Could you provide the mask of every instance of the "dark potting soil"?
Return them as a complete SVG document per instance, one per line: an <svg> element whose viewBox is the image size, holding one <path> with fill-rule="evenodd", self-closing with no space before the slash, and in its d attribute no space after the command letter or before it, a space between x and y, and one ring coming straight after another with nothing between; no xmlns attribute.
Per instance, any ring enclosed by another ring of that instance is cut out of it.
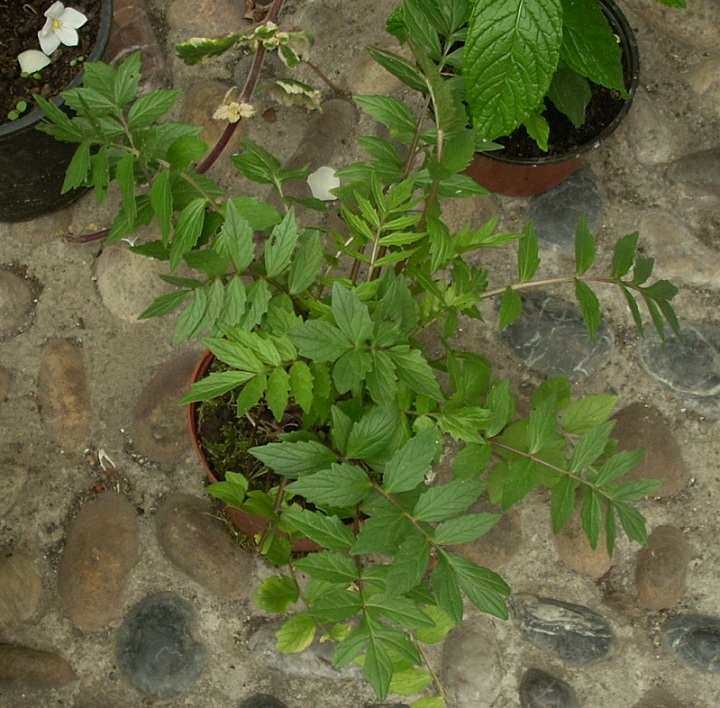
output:
<svg viewBox="0 0 720 708"><path fill-rule="evenodd" d="M14 110L19 100L27 103L26 113L34 109L33 93L48 99L53 98L68 86L82 69L82 62L71 67L70 63L81 56L87 58L95 43L100 26L101 0L70 0L64 4L83 13L89 19L79 30L79 46L69 47L61 44L51 57L52 62L40 71L40 79L21 77L17 55L32 48L41 51L37 34L46 22L44 13L52 4L54 0L0 0L0 99L0 124L8 122L8 114Z"/></svg>
<svg viewBox="0 0 720 708"><path fill-rule="evenodd" d="M509 135L495 140L506 148L496 154L503 156L522 158L537 158L574 153L601 133L615 119L625 102L618 92L590 83L592 97L586 109L586 122L577 129L571 121L548 101L547 108L543 114L551 128L547 152L542 151L522 126Z"/></svg>

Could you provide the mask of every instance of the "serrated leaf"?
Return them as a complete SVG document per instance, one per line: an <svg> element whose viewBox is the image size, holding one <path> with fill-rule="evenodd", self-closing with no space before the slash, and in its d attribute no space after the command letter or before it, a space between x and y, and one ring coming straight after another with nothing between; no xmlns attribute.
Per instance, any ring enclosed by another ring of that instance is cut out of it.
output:
<svg viewBox="0 0 720 708"><path fill-rule="evenodd" d="M427 644L432 644L444 640L448 633L454 628L454 624L446 612L436 605L429 605L421 610L432 620L434 627L424 628L416 630L415 635L418 640Z"/></svg>
<svg viewBox="0 0 720 708"><path fill-rule="evenodd" d="M583 214L577 225L575 235L575 252L576 268L575 272L577 276L584 274L594 263L596 255L596 249L594 236L589 230L587 222L587 217Z"/></svg>
<svg viewBox="0 0 720 708"><path fill-rule="evenodd" d="M177 309L185 300L190 295L189 291L183 290L178 290L157 297L150 306L143 311L138 317L138 319L147 319L153 317L163 317Z"/></svg>
<svg viewBox="0 0 720 708"><path fill-rule="evenodd" d="M140 52L134 52L119 66L113 78L112 88L114 101L117 105L122 106L133 98L138 91L141 77L141 56ZM103 78L106 79L110 78L109 72L102 71Z"/></svg>
<svg viewBox="0 0 720 708"><path fill-rule="evenodd" d="M386 593L391 598L407 591L419 584L428 566L430 555L429 543L420 535L412 534L401 543L393 558L385 581Z"/></svg>
<svg viewBox="0 0 720 708"><path fill-rule="evenodd" d="M273 370L268 378L267 387L265 395L266 402L276 421L280 421L286 410L290 391L289 376L286 370L282 367L278 367Z"/></svg>
<svg viewBox="0 0 720 708"><path fill-rule="evenodd" d="M230 258L237 272L242 273L251 262L254 256L254 245L252 228L250 224L241 213L233 200L229 200L226 205L224 222L214 246L219 252Z"/></svg>
<svg viewBox="0 0 720 708"><path fill-rule="evenodd" d="M373 326L367 305L361 301L355 292L348 289L336 281L333 285L332 294L332 310L337 326L347 339L357 346L362 344L372 336Z"/></svg>
<svg viewBox="0 0 720 708"><path fill-rule="evenodd" d="M148 94L141 96L133 102L127 116L128 127L132 130L147 126L151 124L167 114L174 105L181 93L181 89L158 89Z"/></svg>
<svg viewBox="0 0 720 708"><path fill-rule="evenodd" d="M554 442L557 425L557 406L554 397L547 397L539 403L535 405L529 416L527 432L528 446L528 453L535 454L551 442Z"/></svg>
<svg viewBox="0 0 720 708"><path fill-rule="evenodd" d="M174 170L186 170L190 164L199 160L205 155L208 145L202 140L194 135L182 135L171 144L167 151L167 159Z"/></svg>
<svg viewBox="0 0 720 708"><path fill-rule="evenodd" d="M442 545L450 545L466 543L477 539L488 533L498 522L501 518L501 514L489 513L474 513L465 515L440 523L436 528L433 536L435 543Z"/></svg>
<svg viewBox="0 0 720 708"><path fill-rule="evenodd" d="M601 456L608 444L614 425L614 421L607 421L597 426L590 429L581 436L575 445L569 466L569 471L574 474L578 474L586 467L592 464Z"/></svg>
<svg viewBox="0 0 720 708"><path fill-rule="evenodd" d="M353 349L346 352L338 359L333 368L333 382L339 394L344 394L354 389L359 388L370 370L372 366L372 358L369 351Z"/></svg>
<svg viewBox="0 0 720 708"><path fill-rule="evenodd" d="M569 68L564 62L560 61L548 90L547 97L559 111L569 118L575 128L579 128L585 123L586 108L592 97L590 86L586 79L575 71Z"/></svg>
<svg viewBox="0 0 720 708"><path fill-rule="evenodd" d="M309 575L313 578L345 585L357 581L359 571L354 560L348 556L339 553L323 550L294 561L295 568Z"/></svg>
<svg viewBox="0 0 720 708"><path fill-rule="evenodd" d="M235 508L240 508L244 502L248 487L248 480L241 474L228 471L225 474L225 480L206 485L205 490L209 495L224 501L229 505Z"/></svg>
<svg viewBox="0 0 720 708"><path fill-rule="evenodd" d="M407 444L397 451L386 465L383 476L383 483L386 492L393 493L409 491L418 486L430 470L437 448L437 433L435 429L431 428L420 433L411 439Z"/></svg>
<svg viewBox="0 0 720 708"><path fill-rule="evenodd" d="M313 400L313 376L309 367L304 361L296 361L290 368L289 373L290 393L298 405L302 408L305 413L309 412L312 406Z"/></svg>
<svg viewBox="0 0 720 708"><path fill-rule="evenodd" d="M291 295L297 295L308 288L317 281L318 273L324 257L324 250L320 236L318 232L313 232L302 244L296 253L290 266L288 288Z"/></svg>
<svg viewBox="0 0 720 708"><path fill-rule="evenodd" d="M373 616L380 616L404 628L415 629L431 627L434 623L417 605L415 601L400 595L389 596L382 594L370 597L367 601L367 606Z"/></svg>
<svg viewBox="0 0 720 708"><path fill-rule="evenodd" d="M575 294L579 304L585 326L587 328L590 339L594 340L602 321L602 315L598 298L590 287L582 280L575 278Z"/></svg>
<svg viewBox="0 0 720 708"><path fill-rule="evenodd" d="M640 500L650 496L662 486L663 482L658 480L650 479L641 479L623 483L616 486L609 495L611 498L628 501Z"/></svg>
<svg viewBox="0 0 720 708"><path fill-rule="evenodd" d="M602 525L602 510L598 496L591 488L585 488L583 499L580 511L581 525L592 549L596 549Z"/></svg>
<svg viewBox="0 0 720 708"><path fill-rule="evenodd" d="M174 271L182 261L186 253L195 246L202 230L207 200L203 197L198 197L192 201L181 211L176 225L174 237L170 249L170 267Z"/></svg>
<svg viewBox="0 0 720 708"><path fill-rule="evenodd" d="M628 274L633 265L636 251L639 232L634 232L619 239L616 243L613 250L612 269L612 278L621 278Z"/></svg>
<svg viewBox="0 0 720 708"><path fill-rule="evenodd" d="M208 298L207 291L202 287L196 289L191 293L188 304L179 317L173 333L173 344L177 345L199 333L204 321L208 305Z"/></svg>
<svg viewBox="0 0 720 708"><path fill-rule="evenodd" d="M151 204L161 232L163 244L167 245L171 227L171 220L173 212L173 196L170 187L170 175L168 171L161 171L156 176L151 186L150 193Z"/></svg>
<svg viewBox="0 0 720 708"><path fill-rule="evenodd" d="M538 475L538 465L532 459L522 458L511 463L506 469L502 491L502 508L504 510L526 497L531 490L536 486Z"/></svg>
<svg viewBox="0 0 720 708"><path fill-rule="evenodd" d="M442 521L465 511L473 504L484 490L484 485L475 480L469 479L452 480L447 484L429 487L423 494L415 505L412 514L415 519L421 521Z"/></svg>
<svg viewBox="0 0 720 708"><path fill-rule="evenodd" d="M354 555L366 555L371 553L390 554L395 554L400 544L405 538L410 527L410 522L402 511L393 508L382 514L375 513L362 525L355 542L350 552Z"/></svg>
<svg viewBox="0 0 720 708"><path fill-rule="evenodd" d="M240 35L236 33L230 33L223 36L208 38L193 38L176 45L176 50L179 57L188 65L193 65L207 60L212 57L221 55L236 44L240 38Z"/></svg>
<svg viewBox="0 0 720 708"><path fill-rule="evenodd" d="M413 349L406 345L401 345L390 348L388 352L395 366L398 377L404 381L411 389L417 393L438 401L443 398L437 379L432 369L419 350Z"/></svg>
<svg viewBox="0 0 720 708"><path fill-rule="evenodd" d="M432 682L432 678L429 672L413 667L401 670L395 670L389 688L390 693L406 696L411 696L416 694L425 689Z"/></svg>
<svg viewBox="0 0 720 708"><path fill-rule="evenodd" d="M386 699L393 673L393 664L382 642L376 640L371 636L367 649L363 668L365 677L374 689L377 696L382 700Z"/></svg>
<svg viewBox="0 0 720 708"><path fill-rule="evenodd" d="M85 182L90 164L90 146L89 142L81 142L73 156L67 168L64 180L61 189L61 194L73 189L82 186Z"/></svg>
<svg viewBox="0 0 720 708"><path fill-rule="evenodd" d="M288 267L292 259L299 236L298 229L293 210L289 210L281 222L272 229L271 235L265 246L264 258L266 273L269 278L276 277Z"/></svg>
<svg viewBox="0 0 720 708"><path fill-rule="evenodd" d="M515 322L522 315L523 305L522 299L518 292L508 285L503 294L498 315L499 321L499 330L501 331Z"/></svg>
<svg viewBox="0 0 720 708"><path fill-rule="evenodd" d="M243 385L255 376L252 373L240 371L227 371L225 372L214 372L194 383L190 391L181 398L180 403L187 404L192 402L208 400L224 394Z"/></svg>
<svg viewBox="0 0 720 708"><path fill-rule="evenodd" d="M267 374L261 373L248 380L247 384L243 387L236 400L236 408L237 416L241 417L257 404L264 394L267 384Z"/></svg>
<svg viewBox="0 0 720 708"><path fill-rule="evenodd" d="M386 96L355 96L354 101L363 111L388 128L392 137L398 139L402 142L408 144L413 140L416 130L416 120L411 110L403 103L394 97Z"/></svg>
<svg viewBox="0 0 720 708"><path fill-rule="evenodd" d="M373 407L353 426L349 434L345 454L347 459L371 460L387 450L396 433L398 424L397 410Z"/></svg>
<svg viewBox="0 0 720 708"><path fill-rule="evenodd" d="M560 0L508 0L501 2L479 2L474 4L468 28L463 57L463 76L473 124L479 134L490 140L510 133L539 105L547 90L558 62L562 35L562 9Z"/></svg>
<svg viewBox="0 0 720 708"><path fill-rule="evenodd" d="M492 455L492 449L491 445L484 441L480 442L471 442L466 444L455 456L453 464L453 478L460 479L478 477L484 472L486 466Z"/></svg>
<svg viewBox="0 0 720 708"><path fill-rule="evenodd" d="M614 501L612 505L618 516L623 529L629 539L637 542L645 546L647 545L647 539L646 520L636 508L622 502Z"/></svg>
<svg viewBox="0 0 720 708"><path fill-rule="evenodd" d="M561 414L561 426L567 433L580 434L606 421L617 404L618 397L614 395L604 394L587 395L581 399L570 402Z"/></svg>
<svg viewBox="0 0 720 708"><path fill-rule="evenodd" d="M322 622L341 622L346 619L358 614L362 611L363 606L360 598L357 592L352 591L340 588L336 588L326 593L312 603L310 612L316 619Z"/></svg>
<svg viewBox="0 0 720 708"><path fill-rule="evenodd" d="M603 487L621 477L639 464L645 455L645 449L637 449L639 450L622 451L614 455L606 461L603 464L599 469L595 482L596 486Z"/></svg>
<svg viewBox="0 0 720 708"><path fill-rule="evenodd" d="M253 456L282 476L293 479L328 469L337 459L336 454L328 447L317 441L286 441L282 442L275 442L252 448L249 451Z"/></svg>
<svg viewBox="0 0 720 708"><path fill-rule="evenodd" d="M363 470L353 465L335 463L330 468L300 478L286 487L287 492L301 495L313 503L338 508L354 506L362 501L371 489L370 481Z"/></svg>
<svg viewBox="0 0 720 708"><path fill-rule="evenodd" d="M553 533L557 534L568 522L571 516L575 506L575 481L570 475L563 475L552 488L551 493L551 516Z"/></svg>
<svg viewBox="0 0 720 708"><path fill-rule="evenodd" d="M397 376L395 372L395 367L390 356L385 351L373 349L371 353L371 367L366 376L365 381L368 392L375 403L382 405L386 405L391 404L396 398L398 388L397 383Z"/></svg>
<svg viewBox="0 0 720 708"><path fill-rule="evenodd" d="M301 355L317 362L331 362L336 360L352 348L352 344L337 327L323 320L307 320L301 325L290 330L289 335Z"/></svg>
<svg viewBox="0 0 720 708"><path fill-rule="evenodd" d="M299 597L299 590L296 582L293 578L285 576L271 576L263 581L253 594L253 600L259 608L271 613L284 613L288 611L289 607L297 601Z"/></svg>
<svg viewBox="0 0 720 708"><path fill-rule="evenodd" d="M427 85L422 75L417 68L404 58L399 55L379 47L367 46L366 50L372 57L375 61L405 84L415 91L423 92L427 90Z"/></svg>
<svg viewBox="0 0 720 708"><path fill-rule="evenodd" d="M531 280L534 276L540 263L538 238L533 224L530 221L525 228L518 242L518 277L520 282L525 282Z"/></svg>
<svg viewBox="0 0 720 708"><path fill-rule="evenodd" d="M510 588L500 576L487 568L481 567L469 559L450 553L446 553L448 562L455 572L461 589L472 603L482 611L503 619L507 619L509 614L504 597L510 594Z"/></svg>
<svg viewBox="0 0 720 708"><path fill-rule="evenodd" d="M463 601L460 592L456 573L449 563L444 552L439 558L430 580L438 606L445 612L453 623L458 626L463 622Z"/></svg>
<svg viewBox="0 0 720 708"><path fill-rule="evenodd" d="M297 653L305 650L311 645L315 635L316 629L315 620L308 614L304 613L290 617L276 633L277 642L276 646L278 651L282 653Z"/></svg>
<svg viewBox="0 0 720 708"><path fill-rule="evenodd" d="M306 510L287 510L283 515L296 529L325 548L332 550L349 550L355 542L355 536L349 528L337 516L327 516L323 513Z"/></svg>

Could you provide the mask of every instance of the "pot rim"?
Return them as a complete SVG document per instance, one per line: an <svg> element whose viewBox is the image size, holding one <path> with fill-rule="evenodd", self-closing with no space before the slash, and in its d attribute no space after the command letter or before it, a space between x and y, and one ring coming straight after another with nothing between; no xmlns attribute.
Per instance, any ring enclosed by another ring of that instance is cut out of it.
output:
<svg viewBox="0 0 720 708"><path fill-rule="evenodd" d="M480 151L476 153L492 160L514 165L538 167L551 164L575 159L586 153L598 148L619 126L628 112L639 85L640 71L640 62L639 51L636 36L620 7L612 0L597 0L618 37L626 60L625 80L628 97L623 103L615 117L595 136L573 151L538 157L518 157L503 155L501 150Z"/></svg>
<svg viewBox="0 0 720 708"><path fill-rule="evenodd" d="M113 0L101 0L101 15L96 40L86 61L91 62L100 60L104 54L109 42L113 18ZM0 124L0 137L23 131L33 127L44 118L44 113L39 108L35 108L30 113L15 120ZM81 85L84 75L84 68L81 68L73 80L60 91L64 91L75 88ZM58 107L63 106L64 100L58 94L49 100Z"/></svg>

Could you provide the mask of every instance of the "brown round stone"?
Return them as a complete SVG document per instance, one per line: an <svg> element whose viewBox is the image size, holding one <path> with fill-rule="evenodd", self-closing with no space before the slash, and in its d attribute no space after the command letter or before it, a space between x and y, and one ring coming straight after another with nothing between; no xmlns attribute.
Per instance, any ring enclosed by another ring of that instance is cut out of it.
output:
<svg viewBox="0 0 720 708"><path fill-rule="evenodd" d="M25 280L16 274L0 269L0 334L11 334L25 322L32 307L33 301L32 289Z"/></svg>
<svg viewBox="0 0 720 708"><path fill-rule="evenodd" d="M112 492L105 492L82 509L72 524L67 536L66 547L58 569L58 592L62 604L75 626L84 631L96 631L102 628L115 616L120 605L129 574L137 559L139 530L135 510L125 498Z"/></svg>
<svg viewBox="0 0 720 708"><path fill-rule="evenodd" d="M645 458L621 480L632 481L644 478L660 480L664 484L652 495L656 497L669 497L678 494L684 487L688 478L688 472L682 457L680 448L671 430L660 413L655 408L639 403L634 403L619 411L614 417L616 424L612 434L618 441L618 450L645 449Z"/></svg>
<svg viewBox="0 0 720 708"><path fill-rule="evenodd" d="M648 547L640 550L637 555L635 581L640 603L649 610L658 610L668 608L676 602L683 593L690 559L690 550L684 535L679 529L669 526L662 526L655 529L649 536Z"/></svg>
<svg viewBox="0 0 720 708"><path fill-rule="evenodd" d="M0 648L0 689L7 690L31 690L35 689L46 690L61 687L71 682L75 677L72 667L65 659L54 653L21 646L2 644Z"/></svg>
<svg viewBox="0 0 720 708"><path fill-rule="evenodd" d="M42 580L30 561L20 554L8 552L0 554L0 631L5 631L19 625L34 614L42 597Z"/></svg>
<svg viewBox="0 0 720 708"><path fill-rule="evenodd" d="M592 548L582 527L578 509L576 508L568 523L554 536L554 544L559 557L568 567L596 579L602 577L612 567L612 558L608 555L605 534L601 532L596 548Z"/></svg>
<svg viewBox="0 0 720 708"><path fill-rule="evenodd" d="M523 535L520 514L516 509L512 508L503 514L499 522L484 536L474 541L453 546L452 550L460 555L473 561L479 565L496 571L504 566L520 551L523 541ZM491 511L490 507L482 506L482 508L474 508L474 511Z"/></svg>
<svg viewBox="0 0 720 708"><path fill-rule="evenodd" d="M251 556L233 543L223 523L212 515L209 501L188 494L176 493L166 498L157 509L157 535L160 546L169 559L197 582L218 595L235 598L246 598L250 587L251 571Z"/></svg>

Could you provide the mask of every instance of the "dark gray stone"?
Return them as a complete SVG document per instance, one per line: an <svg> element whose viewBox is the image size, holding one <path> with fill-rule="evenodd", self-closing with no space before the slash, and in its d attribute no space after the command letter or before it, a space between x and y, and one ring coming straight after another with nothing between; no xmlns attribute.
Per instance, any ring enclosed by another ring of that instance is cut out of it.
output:
<svg viewBox="0 0 720 708"><path fill-rule="evenodd" d="M720 673L720 618L706 615L690 615L679 615L668 622L663 628L663 636L667 645L678 660L698 670L707 672Z"/></svg>
<svg viewBox="0 0 720 708"><path fill-rule="evenodd" d="M238 708L287 708L286 704L273 696L266 694L257 694L244 700L239 704Z"/></svg>
<svg viewBox="0 0 720 708"><path fill-rule="evenodd" d="M573 381L578 381L591 375L608 363L612 354L614 337L610 329L602 323L594 341L590 338L578 308L563 300L538 291L523 296L523 313L517 321L500 333L499 337L508 346L531 368L546 376L563 374Z"/></svg>
<svg viewBox="0 0 720 708"><path fill-rule="evenodd" d="M519 687L520 703L522 708L580 708L580 704L573 688L563 680L536 668L532 668L527 670L523 676Z"/></svg>
<svg viewBox="0 0 720 708"><path fill-rule="evenodd" d="M130 610L118 632L116 650L118 665L121 671L136 689L152 696L163 699L173 698L187 691L202 673L208 658L208 653L204 645L194 640L190 631L195 618L195 610L190 602L174 593L162 592L148 596Z"/></svg>
<svg viewBox="0 0 720 708"><path fill-rule="evenodd" d="M698 322L683 322L682 342L672 333L667 333L664 342L654 330L649 330L644 338L639 341L638 349L640 358L647 370L666 387L672 391L686 406L705 416L720 420L720 327Z"/></svg>
<svg viewBox="0 0 720 708"><path fill-rule="evenodd" d="M528 211L528 218L534 222L537 234L542 244L556 246L562 253L574 254L575 231L580 219L585 216L590 230L594 233L600 228L605 201L599 192L595 175L590 171L586 169L577 172L564 182L552 189L532 198Z"/></svg>
<svg viewBox="0 0 720 708"><path fill-rule="evenodd" d="M700 151L686 155L670 165L667 171L667 176L672 182L684 184L692 188L697 188L720 196L720 146L706 150Z"/></svg>
<svg viewBox="0 0 720 708"><path fill-rule="evenodd" d="M613 654L616 644L614 634L610 625L605 618L585 607L552 599L540 597L527 593L520 593L512 597L510 601L514 620L523 637L539 647L552 652L564 660L578 664L592 664L607 659Z"/></svg>

